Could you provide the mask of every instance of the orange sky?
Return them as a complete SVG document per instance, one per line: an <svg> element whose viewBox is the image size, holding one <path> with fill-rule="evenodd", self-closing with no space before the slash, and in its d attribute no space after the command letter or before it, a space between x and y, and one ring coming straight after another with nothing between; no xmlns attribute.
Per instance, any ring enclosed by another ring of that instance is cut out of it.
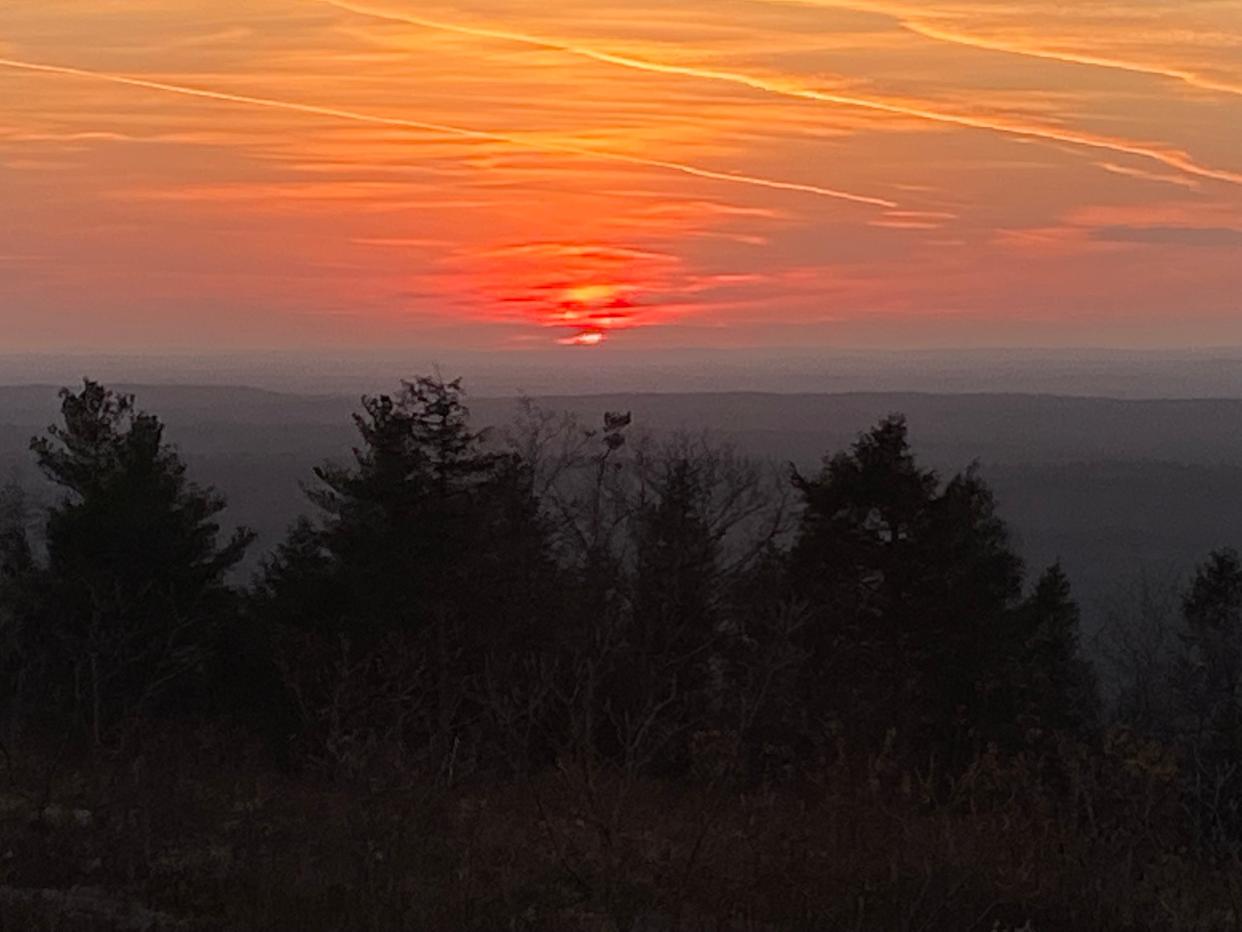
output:
<svg viewBox="0 0 1242 932"><path fill-rule="evenodd" d="M518 347L556 344L653 346L1242 345L1242 0L1023 0L449 0L13 0L0 11L0 350L421 346Z"/></svg>

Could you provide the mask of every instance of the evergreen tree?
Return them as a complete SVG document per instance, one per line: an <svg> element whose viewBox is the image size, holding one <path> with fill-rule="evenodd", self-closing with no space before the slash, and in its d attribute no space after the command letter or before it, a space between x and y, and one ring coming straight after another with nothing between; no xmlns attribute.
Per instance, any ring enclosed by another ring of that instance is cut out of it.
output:
<svg viewBox="0 0 1242 932"><path fill-rule="evenodd" d="M339 632L363 642L386 630L422 631L443 618L471 615L477 624L490 624L489 614L512 617L539 598L550 558L529 476L517 457L485 449L486 433L471 431L459 381L420 378L403 384L399 396L363 397L363 411L353 417L363 445L355 449L353 466L325 465L314 470L319 483L307 492L320 518L297 522L265 573L264 588L269 607L284 621L302 627Z"/></svg>
<svg viewBox="0 0 1242 932"><path fill-rule="evenodd" d="M6 720L12 720L22 689L23 683L30 675L39 676L41 671L33 669L23 649L21 620L29 614L28 602L36 567L27 528L27 509L25 496L21 488L14 484L0 489L0 706Z"/></svg>
<svg viewBox="0 0 1242 932"><path fill-rule="evenodd" d="M27 577L34 566L33 552L27 526L29 522L29 508L24 490L14 483L0 489L0 601L8 601L13 595L15 586Z"/></svg>
<svg viewBox="0 0 1242 932"><path fill-rule="evenodd" d="M1184 688L1200 746L1213 748L1213 754L1234 761L1242 752L1242 600L1242 558L1232 548L1215 551L1199 568L1183 601L1184 635L1189 664L1184 680Z"/></svg>
<svg viewBox="0 0 1242 932"><path fill-rule="evenodd" d="M466 721L480 722L489 702L507 702L528 656L553 625L554 564L528 467L517 456L488 449L486 433L471 429L459 382L422 377L403 384L400 394L363 397L363 411L353 417L362 441L351 465L326 465L314 470L318 484L307 492L319 515L298 522L264 571L253 605L276 633L301 632L307 636L284 662L308 714L331 717L333 729L388 731L402 740L452 753Z"/></svg>
<svg viewBox="0 0 1242 932"><path fill-rule="evenodd" d="M714 638L717 622L720 544L703 511L709 491L704 487L700 469L690 459L680 458L662 464L660 479L650 500L641 503L635 521L634 615L642 634L639 641L651 655L693 650Z"/></svg>
<svg viewBox="0 0 1242 932"><path fill-rule="evenodd" d="M663 711L655 725L644 725L646 749L633 747L637 734L622 737L622 743L665 766L682 766L690 731L704 726L710 714L712 669L720 641L720 543L706 513L711 493L704 463L685 456L671 456L654 464L654 474L633 518L634 554L630 607L622 644L613 660L608 689L613 697L612 718L623 730L633 732L658 708Z"/></svg>
<svg viewBox="0 0 1242 932"><path fill-rule="evenodd" d="M850 451L831 458L816 479L794 474L794 484L805 500L802 520L791 555L791 585L817 613L803 636L809 660L804 673L804 699L830 730L848 729L865 741L875 741L894 728L901 737L960 756L989 735L997 693L1004 688L1010 642L1006 615L1020 595L1022 565L1010 548L1006 527L996 514L993 497L974 467L942 486L936 473L919 467L909 447L905 418L891 415L859 439Z"/></svg>
<svg viewBox="0 0 1242 932"><path fill-rule="evenodd" d="M1213 845L1219 845L1232 856L1242 835L1242 775L1237 764L1242 754L1242 558L1231 548L1214 551L1198 569L1182 601L1184 655L1175 667L1174 679L1184 712L1181 725L1185 763L1184 785L1187 807L1199 823L1200 838Z"/></svg>
<svg viewBox="0 0 1242 932"><path fill-rule="evenodd" d="M47 513L47 562L33 574L38 594L22 618L24 645L47 662L46 701L75 712L99 740L106 725L151 708L183 703L201 686L211 651L233 603L225 577L241 560L254 535L239 528L221 545L217 517L226 505L221 495L189 482L185 466L175 449L164 441L164 428L157 417L136 410L133 398L86 379L80 392L61 390L62 425L55 425L30 444L42 472L65 491L62 500Z"/></svg>
<svg viewBox="0 0 1242 932"><path fill-rule="evenodd" d="M1098 725L1100 712L1096 679L1092 667L1079 654L1080 611L1072 596L1070 582L1058 562L1042 574L1030 596L1015 613L1018 645L1013 681L1018 687L1015 723L1027 738L1049 733L1086 735Z"/></svg>

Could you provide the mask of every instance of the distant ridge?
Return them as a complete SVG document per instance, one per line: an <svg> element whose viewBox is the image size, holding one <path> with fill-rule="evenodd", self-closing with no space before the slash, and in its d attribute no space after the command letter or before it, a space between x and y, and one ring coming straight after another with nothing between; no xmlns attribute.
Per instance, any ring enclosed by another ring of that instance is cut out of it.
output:
<svg viewBox="0 0 1242 932"><path fill-rule="evenodd" d="M632 410L638 430L708 432L755 454L800 459L841 447L882 416L897 411L908 415L913 439L925 456L937 462L953 463L977 458L987 462L1065 462L1131 459L1210 464L1242 461L1242 398L1129 399L1015 392L789 392L734 391L730 392L615 392L533 395L541 407L577 412L587 426L596 423L606 410ZM137 394L139 406L162 416L172 434L192 436L209 425L271 426L321 436L327 449L347 441L360 393L304 394L245 386L134 384L120 382L112 387ZM57 385L0 386L0 425L41 427L57 414ZM503 424L515 414L515 398L470 394L466 400L479 424ZM394 391L398 378L379 379L370 392Z"/></svg>
<svg viewBox="0 0 1242 932"><path fill-rule="evenodd" d="M1004 392L1126 398L1242 398L1242 348L1187 350L1024 349L1018 350L643 350L608 347L600 349L523 350L498 352L442 352L432 349L364 353L267 353L132 355L86 354L76 355L0 354L0 384L65 383L87 374L107 382L255 386L268 390L325 393L373 391L397 378L438 369L447 376L463 376L471 395L572 394L633 391L688 392L714 391L995 393Z"/></svg>

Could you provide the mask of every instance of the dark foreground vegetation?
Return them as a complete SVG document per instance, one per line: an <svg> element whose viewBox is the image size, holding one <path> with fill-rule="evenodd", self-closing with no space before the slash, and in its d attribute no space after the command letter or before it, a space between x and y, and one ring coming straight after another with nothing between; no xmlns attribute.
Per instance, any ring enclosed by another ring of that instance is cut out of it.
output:
<svg viewBox="0 0 1242 932"><path fill-rule="evenodd" d="M247 586L234 577L253 535L221 532L222 497L192 483L158 419L92 381L62 395L63 422L30 445L38 466L65 494L46 514L33 514L17 489L4 495L0 526L0 929L464 929L766 930L1237 929L1242 890L1242 563L1229 549L1210 554L1180 598L1178 623L1162 642L1120 634L1106 678L1083 658L1070 582L1056 565L1027 574L976 468L945 479L917 465L901 417L886 418L813 475L776 473L690 436L654 442L619 412L592 429L528 404L505 431L476 431L455 384L425 377L362 403L354 461L318 467L305 488L312 508Z"/></svg>

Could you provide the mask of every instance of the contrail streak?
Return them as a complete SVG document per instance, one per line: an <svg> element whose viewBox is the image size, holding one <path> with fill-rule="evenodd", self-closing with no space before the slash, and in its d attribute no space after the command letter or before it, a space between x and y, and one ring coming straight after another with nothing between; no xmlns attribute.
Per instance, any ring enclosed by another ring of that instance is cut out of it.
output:
<svg viewBox="0 0 1242 932"><path fill-rule="evenodd" d="M1031 139L1037 139L1129 155L1154 161L1187 174L1242 186L1242 173L1202 165L1181 150L1066 129L1017 122L996 117L983 117L932 109L918 105L818 91L798 84L742 73L672 64L618 54L518 33L447 23L415 16L356 6L343 0L319 0L324 3L359 15L407 23L430 29L530 45L634 70L728 83L775 95L820 102Z"/></svg>
<svg viewBox="0 0 1242 932"><path fill-rule="evenodd" d="M1242 84L1228 82L1206 77L1198 73L1178 68L1146 64L1097 56L1028 47L944 30L917 22L902 19L901 26L909 31L935 41L1021 56L1096 67L1175 80L1199 89L1242 96Z"/></svg>
<svg viewBox="0 0 1242 932"><path fill-rule="evenodd" d="M1228 81L1207 77L1197 72L1181 68L1044 48L1036 48L967 34L939 28L917 19L917 9L899 4L869 3L862 0L802 0L812 6L879 13L893 17L905 30L935 41L1021 56L1122 71L1178 81L1199 89L1234 95L1242 95L1242 83Z"/></svg>
<svg viewBox="0 0 1242 932"><path fill-rule="evenodd" d="M892 208L898 206L896 202L886 199L861 195L816 185L713 170L679 162L641 157L565 144L530 141L517 136L444 124L392 117L277 99L237 94L86 69L0 58L0 67L31 72L81 78L217 101L294 112L368 124L411 129L463 138L501 143L543 153L565 154L598 160L664 170L703 179L813 195L877 207Z"/></svg>

